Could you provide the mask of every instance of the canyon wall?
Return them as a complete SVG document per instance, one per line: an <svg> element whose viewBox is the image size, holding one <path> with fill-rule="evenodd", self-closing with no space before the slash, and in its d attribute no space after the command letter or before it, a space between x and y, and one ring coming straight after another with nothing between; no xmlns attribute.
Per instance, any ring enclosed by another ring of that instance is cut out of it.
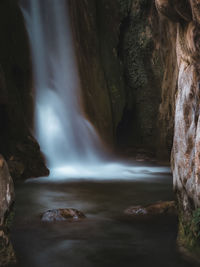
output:
<svg viewBox="0 0 200 267"><path fill-rule="evenodd" d="M177 196L179 211L179 232L178 239L179 245L190 249L199 251L200 239L200 168L200 125L199 114L200 80L200 67L199 63L200 57L200 1L196 0L184 1L177 0L177 1L156 0L156 5L160 19L168 28L168 32L173 34L167 34L165 30L162 31L163 35L167 42L171 42L174 49L168 51L169 56L173 54L174 59L171 64L167 66L171 81L166 78L163 82L167 90L163 91L163 96L168 94L168 97L174 96L171 102L173 106L172 110L174 115L174 137L172 155L172 166L174 185L174 190ZM165 106L164 102L167 97L163 97L162 107ZM175 81L177 85L175 88Z"/></svg>
<svg viewBox="0 0 200 267"><path fill-rule="evenodd" d="M159 152L160 142L164 143L159 153L169 159L169 152L171 148L173 135L170 129L161 139L159 136L160 127L159 122L159 105L161 101L161 88L163 72L163 64L159 52L154 41L154 32L152 31L151 24L152 1L142 0L135 1L131 0L119 0L115 1L109 0L69 0L70 14L72 20L72 24L82 87L85 111L87 115L108 143L113 143L117 148L128 149L143 147L154 152ZM168 124L163 126L164 128L168 127ZM169 142L164 139L170 140Z"/></svg>
<svg viewBox="0 0 200 267"><path fill-rule="evenodd" d="M107 141L112 143L114 136L114 132L118 124L121 119L125 102L125 88L122 71L122 67L119 61L117 52L119 26L120 22L120 15L116 10L116 3L113 1L102 1L86 0L82 1L74 0L76 1L70 0L69 3L70 9L70 13L72 24L79 68L83 95L84 106L86 113L89 118L99 131L101 136Z"/></svg>

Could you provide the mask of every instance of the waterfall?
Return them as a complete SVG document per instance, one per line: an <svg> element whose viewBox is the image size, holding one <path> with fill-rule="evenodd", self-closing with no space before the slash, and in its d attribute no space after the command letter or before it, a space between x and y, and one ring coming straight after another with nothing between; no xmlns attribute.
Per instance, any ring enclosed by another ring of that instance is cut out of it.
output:
<svg viewBox="0 0 200 267"><path fill-rule="evenodd" d="M35 110L35 131L36 137L47 160L48 167L51 169L59 168L66 165L76 165L94 164L101 160L101 142L96 132L88 120L86 120L82 114L80 96L81 95L79 78L73 46L72 34L71 32L66 0L23 0L21 3L21 9L24 15L31 46L34 76L35 98L36 105Z"/></svg>
<svg viewBox="0 0 200 267"><path fill-rule="evenodd" d="M35 94L35 135L47 160L47 164L51 172L50 179L55 178L56 181L68 178L113 179L139 179L151 176L158 172L169 172L168 168L147 167L132 165L116 162L103 160L108 157L104 150L103 145L98 135L92 125L83 115L81 104L81 95L79 78L73 46L73 43L66 0L21 0L21 9L24 16L31 45ZM44 178L46 182L48 178Z"/></svg>

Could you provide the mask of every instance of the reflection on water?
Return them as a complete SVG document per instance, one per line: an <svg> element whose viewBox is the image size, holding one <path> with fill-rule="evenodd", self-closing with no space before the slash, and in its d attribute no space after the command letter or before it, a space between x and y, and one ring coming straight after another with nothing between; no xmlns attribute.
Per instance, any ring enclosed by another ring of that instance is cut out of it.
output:
<svg viewBox="0 0 200 267"><path fill-rule="evenodd" d="M144 180L135 179L122 181L118 180L87 180L63 181L63 183L31 183L19 184L16 189L16 217L12 237L19 261L20 267L105 267L119 266L132 267L160 266L167 267L171 266L176 267L191 267L196 265L187 261L179 254L176 248L176 240L177 222L176 217L171 216L137 219L131 218L124 215L123 210L132 205L147 204L160 200L169 200L173 199L172 188L172 177L168 174L160 174L158 171L154 176ZM42 212L54 208L66 208L66 207L79 209L85 213L87 218L81 222L71 223L62 222L50 224L41 222L39 215Z"/></svg>

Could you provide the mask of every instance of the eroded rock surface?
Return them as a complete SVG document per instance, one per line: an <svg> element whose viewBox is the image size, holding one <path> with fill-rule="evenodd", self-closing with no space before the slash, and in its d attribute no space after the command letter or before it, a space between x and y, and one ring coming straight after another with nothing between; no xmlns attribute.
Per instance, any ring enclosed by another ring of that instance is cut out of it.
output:
<svg viewBox="0 0 200 267"><path fill-rule="evenodd" d="M6 213L8 212L14 200L14 187L12 179L9 173L9 172L7 164L2 156L0 154L0 225L3 225Z"/></svg>
<svg viewBox="0 0 200 267"><path fill-rule="evenodd" d="M150 18L153 0L87 0L83 1L75 0L70 0L70 13L72 20L73 30L78 59L85 111L90 119L99 131L102 137L109 143L115 143L117 148L124 149L128 147L143 147L155 152L157 147L158 123L159 112L158 111L161 95L161 87L163 71L163 66L159 52L153 40L155 37L151 27ZM167 146L163 146L162 155ZM158 30L158 22L154 28Z"/></svg>
<svg viewBox="0 0 200 267"><path fill-rule="evenodd" d="M172 43L173 50L168 54L173 54L175 60L177 65L171 76L171 80L175 80L177 84L174 91L173 106L174 106L172 116L174 116L174 137L172 155L172 165L174 184L174 189L178 197L179 215L179 243L188 248L200 247L200 241L199 237L200 229L199 225L200 219L200 129L200 122L199 118L200 112L200 47L200 2L197 0L172 1L168 0L156 0L156 5L160 16L175 34L170 36L165 34L165 38ZM170 82L163 81L168 87L171 93Z"/></svg>
<svg viewBox="0 0 200 267"><path fill-rule="evenodd" d="M169 214L175 214L177 213L177 209L176 204L174 201L167 201L163 202L160 202L146 206L132 206L125 210L125 214L130 215L137 216L148 215L152 215Z"/></svg>
<svg viewBox="0 0 200 267"><path fill-rule="evenodd" d="M0 154L0 266L4 266L9 263L15 262L15 254L11 243L9 237L8 229L9 227L8 223L12 205L14 200L14 187L12 179L9 172L7 164L3 157Z"/></svg>
<svg viewBox="0 0 200 267"><path fill-rule="evenodd" d="M28 42L28 38L22 14L20 10L18 1L6 0L2 0L0 3L0 31L1 35L0 50L0 153L3 154L9 165L13 180L20 178L28 178L36 176L46 176L48 171L45 166L45 162L36 140L35 141L31 134L31 129L33 125L34 103L34 93L32 79L32 73L30 49Z"/></svg>
<svg viewBox="0 0 200 267"><path fill-rule="evenodd" d="M16 179L23 179L37 177L43 176L47 176L49 175L49 171L45 164L45 160L43 154L41 153L40 148L36 140L30 135L28 135L23 141L16 144L15 149L12 155L9 157L8 164L11 175Z"/></svg>
<svg viewBox="0 0 200 267"><path fill-rule="evenodd" d="M75 209L70 208L68 209L55 209L49 210L43 213L41 220L45 222L65 221L71 221L69 222L76 221L80 220L84 218L85 218L85 216L82 212Z"/></svg>

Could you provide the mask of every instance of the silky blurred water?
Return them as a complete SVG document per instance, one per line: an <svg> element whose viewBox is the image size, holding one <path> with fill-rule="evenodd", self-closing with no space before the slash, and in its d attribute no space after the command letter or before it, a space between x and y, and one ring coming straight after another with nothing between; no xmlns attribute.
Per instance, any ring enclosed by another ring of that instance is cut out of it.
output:
<svg viewBox="0 0 200 267"><path fill-rule="evenodd" d="M48 166L50 169L59 167L65 165L75 165L73 164L90 165L102 161L103 155L103 145L95 130L88 120L85 119L81 105L81 94L80 85L73 45L69 19L68 9L66 0L21 0L21 9L24 16L29 37L32 54L33 71L34 75L35 103L35 135L46 157Z"/></svg>
<svg viewBox="0 0 200 267"><path fill-rule="evenodd" d="M151 218L146 218L140 219L129 217L123 213L128 206L150 204L160 200L172 200L174 196L172 192L172 176L164 171L155 173L153 177L141 179L118 180L120 179L102 180L81 179L77 180L64 180L59 183L47 181L21 183L16 186L16 213L14 225L12 232L12 239L19 262L20 267L99 267L133 267L144 267L148 266L161 267L191 267L198 266L183 257L178 251L176 246L177 224L176 216L155 216ZM45 211L53 208L75 208L84 212L87 217L85 220L73 223L66 222L54 223L43 223L40 219L40 214Z"/></svg>

